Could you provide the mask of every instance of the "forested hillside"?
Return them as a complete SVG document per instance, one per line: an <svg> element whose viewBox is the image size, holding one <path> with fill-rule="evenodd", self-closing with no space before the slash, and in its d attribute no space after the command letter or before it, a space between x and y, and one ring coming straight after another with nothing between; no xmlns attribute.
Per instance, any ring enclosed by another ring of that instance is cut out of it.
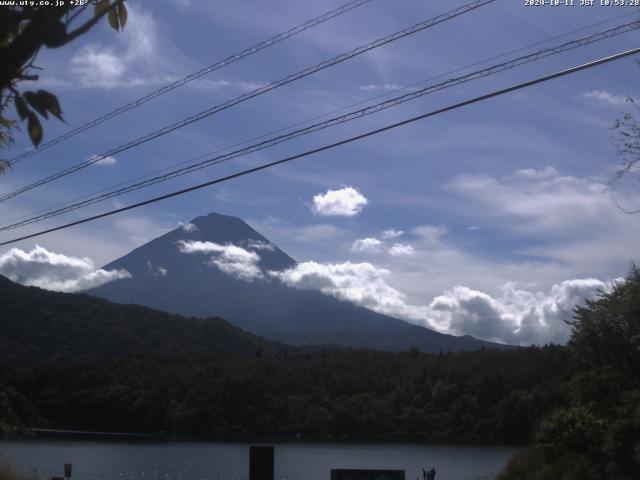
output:
<svg viewBox="0 0 640 480"><path fill-rule="evenodd" d="M213 354L236 353L254 354L258 352L269 354L277 352L278 344L261 339L238 328L219 318L191 319L135 305L120 305L83 294L58 293L17 284L0 275L0 302L2 314L0 321L0 348L2 360L22 362L104 357L115 357L133 353L175 354L186 353L206 353Z"/></svg>

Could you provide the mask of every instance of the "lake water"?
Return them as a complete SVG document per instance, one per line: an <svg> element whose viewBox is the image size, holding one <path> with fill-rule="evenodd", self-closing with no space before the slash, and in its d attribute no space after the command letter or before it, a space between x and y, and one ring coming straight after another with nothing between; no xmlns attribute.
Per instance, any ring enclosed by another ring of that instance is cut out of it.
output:
<svg viewBox="0 0 640 480"><path fill-rule="evenodd" d="M62 476L64 463L73 463L73 480L244 480L248 478L249 445L238 443L217 443L161 442L155 443L112 441L44 440L0 441L0 457L7 457L18 467L36 469L40 477ZM331 468L372 468L405 470L407 480L422 479L421 468L435 466L438 480L472 480L493 479L516 449L509 447L496 447L401 444L345 444L311 443L281 444L275 443L275 478L279 480L329 480Z"/></svg>

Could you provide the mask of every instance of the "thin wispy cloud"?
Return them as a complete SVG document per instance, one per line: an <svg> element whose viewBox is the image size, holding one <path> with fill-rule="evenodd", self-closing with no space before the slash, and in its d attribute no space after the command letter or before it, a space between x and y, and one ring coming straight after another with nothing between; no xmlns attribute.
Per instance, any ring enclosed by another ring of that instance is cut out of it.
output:
<svg viewBox="0 0 640 480"><path fill-rule="evenodd" d="M600 103L606 104L612 106L621 106L627 104L628 95L616 94L610 92L605 90L592 90L594 91L587 92L583 94L583 97L593 100Z"/></svg>
<svg viewBox="0 0 640 480"><path fill-rule="evenodd" d="M252 81L218 79L216 80L201 78L187 84L191 87L201 89L215 91L223 89L236 89L244 91L251 91L259 88L265 85L264 83Z"/></svg>
<svg viewBox="0 0 640 480"><path fill-rule="evenodd" d="M547 167L541 170L529 169L517 171L510 175L499 177L487 175L459 175L449 184L448 188L483 205L486 214L498 215L511 218L514 222L512 227L524 231L546 232L567 235L582 235L585 229L592 229L595 224L623 222L629 224L629 216L624 214L617 209L607 194L608 187L606 183L588 178L560 174L555 168ZM640 193L625 196L631 202L634 197L640 197Z"/></svg>
<svg viewBox="0 0 640 480"><path fill-rule="evenodd" d="M76 87L96 89L108 89L165 85L179 79L174 73L169 72L167 62L162 53L161 39L154 17L147 11L135 6L127 6L128 18L126 28L116 36L116 41L106 45L99 43L87 43L75 52L70 61L70 71L72 79L56 79L60 82L72 83Z"/></svg>

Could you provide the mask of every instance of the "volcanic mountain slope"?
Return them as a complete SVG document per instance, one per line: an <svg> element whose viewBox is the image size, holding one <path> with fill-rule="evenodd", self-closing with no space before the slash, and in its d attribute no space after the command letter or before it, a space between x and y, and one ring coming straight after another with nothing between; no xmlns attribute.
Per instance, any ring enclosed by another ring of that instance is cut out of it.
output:
<svg viewBox="0 0 640 480"><path fill-rule="evenodd" d="M121 279L86 292L119 303L135 303L178 314L200 317L219 316L244 329L266 338L296 345L313 345L328 344L389 350L402 350L414 347L429 352L469 350L483 347L506 348L502 345L482 341L468 336L460 337L443 334L368 310L313 290L291 288L263 272L284 270L295 265L295 261L240 219L212 213L155 239L104 267L108 269L126 269L132 278Z"/></svg>

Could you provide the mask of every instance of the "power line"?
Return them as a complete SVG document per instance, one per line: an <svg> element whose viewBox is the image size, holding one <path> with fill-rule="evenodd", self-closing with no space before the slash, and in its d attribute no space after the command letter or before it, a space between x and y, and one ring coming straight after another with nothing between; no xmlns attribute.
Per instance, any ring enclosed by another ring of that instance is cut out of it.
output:
<svg viewBox="0 0 640 480"><path fill-rule="evenodd" d="M280 128L217 150L183 161L174 164L128 180L73 199L8 220L0 223L0 231L5 227L9 228L12 224L39 214L61 208L110 190L115 189L169 170L180 165L190 164L214 154L220 153L270 136L308 123L380 98L388 97L396 93L415 88L428 82L442 78L503 57L526 50L536 46L608 23L630 16L636 16L635 11L619 15L532 43L446 72L428 78L411 84L390 92L382 93L338 108Z"/></svg>
<svg viewBox="0 0 640 480"><path fill-rule="evenodd" d="M216 184L221 183L275 166L289 162L344 145L436 115L474 104L488 99L571 74L629 56L640 53L640 48L635 48L577 66L502 89L458 103L423 114L351 137L340 141L255 167L176 191L90 217L0 243L2 246L50 233L140 207L178 196Z"/></svg>
<svg viewBox="0 0 640 480"><path fill-rule="evenodd" d="M11 167L23 159L36 154L50 147L60 143L80 133L95 127L125 112L133 109L149 101L201 77L278 43L363 5L372 0L353 0L337 8L276 35L242 51L201 69L194 73L175 81L131 102L61 135L33 149L18 155L8 162Z"/></svg>
<svg viewBox="0 0 640 480"><path fill-rule="evenodd" d="M10 230L41 221L127 193L178 177L189 173L282 143L304 135L367 116L438 91L501 72L563 52L617 36L640 28L640 21L635 21L550 47L519 57L433 85L428 86L358 110L289 132L226 154L213 157L192 165L185 167L136 183L59 208L12 223L1 226L0 230Z"/></svg>
<svg viewBox="0 0 640 480"><path fill-rule="evenodd" d="M212 115L216 113L290 83L347 60L366 52L447 21L481 7L497 0L476 0L462 6L379 39L300 71L246 93L240 96L167 126L87 160L4 195L0 199L1 203L15 196L85 168L106 158L142 144Z"/></svg>

